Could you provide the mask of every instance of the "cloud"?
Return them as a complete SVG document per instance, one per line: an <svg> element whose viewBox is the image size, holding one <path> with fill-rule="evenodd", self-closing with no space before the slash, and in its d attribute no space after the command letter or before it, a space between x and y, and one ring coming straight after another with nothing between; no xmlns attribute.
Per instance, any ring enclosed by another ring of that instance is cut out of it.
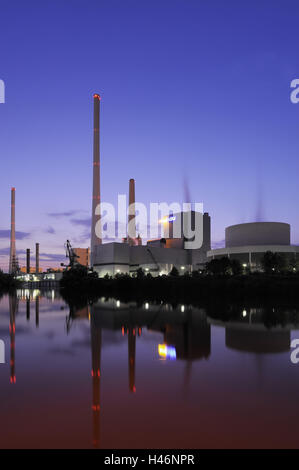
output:
<svg viewBox="0 0 299 470"><path fill-rule="evenodd" d="M211 243L212 247L212 249L224 248L225 246L225 240L220 240L222 241L213 242Z"/></svg>
<svg viewBox="0 0 299 470"><path fill-rule="evenodd" d="M90 237L90 229L87 229L77 237L72 238L72 242L75 244L84 244L88 241L89 243Z"/></svg>
<svg viewBox="0 0 299 470"><path fill-rule="evenodd" d="M66 254L56 253L57 254L49 253L41 253L40 256L40 260L43 261L51 261L60 262L65 261L66 256L64 255Z"/></svg>
<svg viewBox="0 0 299 470"><path fill-rule="evenodd" d="M58 218L59 217L70 217L76 214L81 211L75 210L69 210L71 211L60 212L48 213L47 215L50 217Z"/></svg>
<svg viewBox="0 0 299 470"><path fill-rule="evenodd" d="M30 235L30 233L26 232L16 231L16 239L18 240L22 240L28 238ZM0 238L10 238L10 230L0 230Z"/></svg>
<svg viewBox="0 0 299 470"><path fill-rule="evenodd" d="M51 234L55 234L56 232L54 228L50 226L43 231L46 233Z"/></svg>
<svg viewBox="0 0 299 470"><path fill-rule="evenodd" d="M77 225L81 225L86 227L90 227L91 223L91 219L90 217L88 218L84 218L72 219L70 220L72 224Z"/></svg>

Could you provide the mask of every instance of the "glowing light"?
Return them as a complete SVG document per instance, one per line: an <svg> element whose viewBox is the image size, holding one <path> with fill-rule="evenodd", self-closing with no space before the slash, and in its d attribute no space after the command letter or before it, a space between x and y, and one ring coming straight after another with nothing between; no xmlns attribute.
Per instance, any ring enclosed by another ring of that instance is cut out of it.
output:
<svg viewBox="0 0 299 470"><path fill-rule="evenodd" d="M247 316L247 311L245 310L242 311L242 316L245 317Z"/></svg>
<svg viewBox="0 0 299 470"><path fill-rule="evenodd" d="M148 310L149 308L149 303L145 303L145 309Z"/></svg>
<svg viewBox="0 0 299 470"><path fill-rule="evenodd" d="M168 346L165 344L159 344L158 346L158 350L159 356L163 358L164 359L168 359L175 360L176 358L176 349L172 346Z"/></svg>
<svg viewBox="0 0 299 470"><path fill-rule="evenodd" d="M166 224L172 222L176 220L176 217L175 216L171 216L169 217L165 217L159 221L159 223L164 224Z"/></svg>
<svg viewBox="0 0 299 470"><path fill-rule="evenodd" d="M181 307L181 312L183 313L185 311L185 307L183 304Z"/></svg>
<svg viewBox="0 0 299 470"><path fill-rule="evenodd" d="M117 300L116 305L117 308L121 307L120 306L120 302L121 301Z"/></svg>

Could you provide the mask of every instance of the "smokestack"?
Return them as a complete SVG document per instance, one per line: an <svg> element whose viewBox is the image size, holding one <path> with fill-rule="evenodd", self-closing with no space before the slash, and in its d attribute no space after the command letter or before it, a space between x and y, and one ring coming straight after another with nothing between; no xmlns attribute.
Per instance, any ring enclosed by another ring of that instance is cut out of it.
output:
<svg viewBox="0 0 299 470"><path fill-rule="evenodd" d="M130 178L129 183L129 199L128 220L128 240L129 244L135 244L136 236L136 226L135 215L136 217L135 208L135 180Z"/></svg>
<svg viewBox="0 0 299 470"><path fill-rule="evenodd" d="M17 265L16 250L15 228L15 188L11 188L11 226L10 247L10 254L9 271L11 274L16 272L18 267Z"/></svg>
<svg viewBox="0 0 299 470"><path fill-rule="evenodd" d="M97 93L93 95L94 103L94 127L93 150L93 188L92 211L91 240L91 264L93 264L94 253L95 251L95 247L102 243L102 235L100 222L100 214L95 215L96 208L100 202L100 129L100 97Z"/></svg>
<svg viewBox="0 0 299 470"><path fill-rule="evenodd" d="M39 243L36 243L36 274L40 273L39 272Z"/></svg>
<svg viewBox="0 0 299 470"><path fill-rule="evenodd" d="M27 249L26 252L26 273L29 274L30 274L30 249Z"/></svg>

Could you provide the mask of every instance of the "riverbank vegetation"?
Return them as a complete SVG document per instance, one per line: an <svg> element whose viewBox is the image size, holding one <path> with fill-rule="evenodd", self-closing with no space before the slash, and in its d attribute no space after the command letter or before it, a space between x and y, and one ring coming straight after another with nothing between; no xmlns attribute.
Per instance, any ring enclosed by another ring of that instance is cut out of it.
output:
<svg viewBox="0 0 299 470"><path fill-rule="evenodd" d="M181 275L175 266L169 275L154 276L139 269L134 275L118 274L113 277L107 275L100 279L95 272L90 272L84 266L79 266L65 272L60 285L64 296L96 298L94 297L115 297L125 301L138 300L193 303L199 300L208 303L218 299L222 301L243 301L255 299L262 301L282 299L293 302L299 302L299 274L293 265L287 269L285 265L277 263L277 257L272 258L268 253L266 258L267 268L262 272L248 272L239 262L226 258L211 260L204 269Z"/></svg>
<svg viewBox="0 0 299 470"><path fill-rule="evenodd" d="M12 275L5 273L1 270L0 271L0 292L2 293L7 292L17 286L17 282Z"/></svg>

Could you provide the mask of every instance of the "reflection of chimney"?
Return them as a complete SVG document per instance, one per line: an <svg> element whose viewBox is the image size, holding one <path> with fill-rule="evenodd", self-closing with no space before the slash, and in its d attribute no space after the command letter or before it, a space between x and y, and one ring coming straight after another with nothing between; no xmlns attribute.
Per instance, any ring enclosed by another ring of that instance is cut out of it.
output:
<svg viewBox="0 0 299 470"><path fill-rule="evenodd" d="M10 316L10 323L9 327L10 331L10 381L12 384L16 383L15 364L15 328L16 330L15 323L15 317L17 309L17 297L15 296L10 296L9 298Z"/></svg>
<svg viewBox="0 0 299 470"><path fill-rule="evenodd" d="M135 381L135 366L136 344L136 329L134 328L129 327L128 334L128 343L129 365L129 387L130 391L134 393L136 392Z"/></svg>
<svg viewBox="0 0 299 470"><path fill-rule="evenodd" d="M30 297L29 295L26 299L26 318L28 322L30 319Z"/></svg>
<svg viewBox="0 0 299 470"><path fill-rule="evenodd" d="M39 243L36 243L36 272L38 275L39 271Z"/></svg>
<svg viewBox="0 0 299 470"><path fill-rule="evenodd" d="M40 327L39 326L39 298L37 295L36 297L35 309L36 317L36 328Z"/></svg>
<svg viewBox="0 0 299 470"><path fill-rule="evenodd" d="M17 270L16 247L15 230L15 188L11 188L11 228L10 249L10 255L9 272L12 273L16 272Z"/></svg>
<svg viewBox="0 0 299 470"><path fill-rule="evenodd" d="M102 330L95 325L94 315L92 315L91 320L91 338L92 360L92 369L91 373L92 377L93 393L92 409L93 417L93 444L94 448L100 448L100 378L101 356L101 352Z"/></svg>
<svg viewBox="0 0 299 470"><path fill-rule="evenodd" d="M30 249L27 249L26 252L26 273L29 274L30 274Z"/></svg>
<svg viewBox="0 0 299 470"><path fill-rule="evenodd" d="M102 244L100 222L100 215L95 213L97 207L100 202L100 129L99 131L100 123L100 97L97 93L93 95L94 101L94 126L93 149L93 188L92 211L91 240L91 264L93 264L94 252L96 246ZM95 232L97 226L97 231L98 237Z"/></svg>

